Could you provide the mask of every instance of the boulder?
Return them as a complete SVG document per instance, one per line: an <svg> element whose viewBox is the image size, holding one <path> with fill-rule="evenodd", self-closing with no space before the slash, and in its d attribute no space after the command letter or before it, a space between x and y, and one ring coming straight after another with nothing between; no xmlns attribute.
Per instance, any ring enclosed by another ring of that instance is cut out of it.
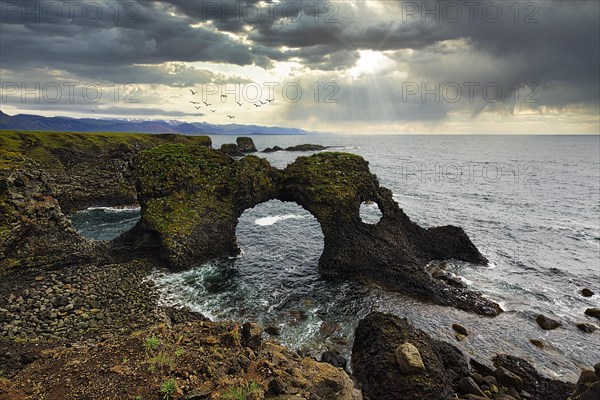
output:
<svg viewBox="0 0 600 400"><path fill-rule="evenodd" d="M251 137L237 137L236 139L236 143L239 151L243 153L248 153L257 152L257 150Z"/></svg>
<svg viewBox="0 0 600 400"><path fill-rule="evenodd" d="M517 376L522 382L522 389L519 390L523 399L563 400L569 397L575 386L571 383L549 379L541 375L525 360L510 355L500 354L493 358L494 365L499 369L501 367ZM530 397L525 397L525 392L529 393ZM503 384L499 378L497 383ZM515 397L510 391L508 394ZM516 379L514 384L519 384Z"/></svg>
<svg viewBox="0 0 600 400"><path fill-rule="evenodd" d="M523 381L521 377L503 367L498 367L495 372L494 375L497 380L499 384L508 387L513 387L520 391L523 387Z"/></svg>
<svg viewBox="0 0 600 400"><path fill-rule="evenodd" d="M465 394L472 394L477 396L486 397L485 393L481 389L474 380L470 377L466 377L458 382L458 388L461 393Z"/></svg>
<svg viewBox="0 0 600 400"><path fill-rule="evenodd" d="M262 336L263 330L258 324L247 322L242 325L241 344L252 349L260 349L262 345Z"/></svg>
<svg viewBox="0 0 600 400"><path fill-rule="evenodd" d="M599 378L594 371L588 370L582 370L579 378L577 382L574 390L570 398L575 400L579 400L587 398L595 392L592 389L594 383L598 383Z"/></svg>
<svg viewBox="0 0 600 400"><path fill-rule="evenodd" d="M581 295L584 297L592 297L594 295L593 291L588 288L585 288L581 290Z"/></svg>
<svg viewBox="0 0 600 400"><path fill-rule="evenodd" d="M425 369L421 356L418 349L410 342L405 342L400 346L396 348L395 352L397 361L401 371L404 374L414 374L423 372Z"/></svg>
<svg viewBox="0 0 600 400"><path fill-rule="evenodd" d="M345 358L340 355L339 353L332 351L325 351L321 356L321 362L324 362L332 365L339 368L346 369L347 362Z"/></svg>
<svg viewBox="0 0 600 400"><path fill-rule="evenodd" d="M413 327L407 320L392 315L376 312L370 314L360 321L356 329L351 362L354 375L366 399L389 400L443 399L450 398L459 379L468 374L468 366L460 350L446 343L434 340L425 333ZM406 373L407 369L401 370L403 364L416 367L407 371L419 371L419 373ZM415 361L408 362L408 358Z"/></svg>
<svg viewBox="0 0 600 400"><path fill-rule="evenodd" d="M587 323L579 323L576 325L579 330L585 333L592 333L596 331L597 329L597 327L591 324Z"/></svg>
<svg viewBox="0 0 600 400"><path fill-rule="evenodd" d="M600 309L598 308L589 308L585 310L585 314L588 316L595 318L600 319Z"/></svg>
<svg viewBox="0 0 600 400"><path fill-rule="evenodd" d="M466 336L470 335L469 334L465 327L459 324L456 324L456 323L452 325L453 330L459 334Z"/></svg>
<svg viewBox="0 0 600 400"><path fill-rule="evenodd" d="M268 147L263 150L264 153L268 153L280 151L283 151L284 149L278 146L273 146L275 147Z"/></svg>
<svg viewBox="0 0 600 400"><path fill-rule="evenodd" d="M559 322L544 315L541 314L536 317L536 321L541 328L545 330L553 330L561 326L560 322Z"/></svg>

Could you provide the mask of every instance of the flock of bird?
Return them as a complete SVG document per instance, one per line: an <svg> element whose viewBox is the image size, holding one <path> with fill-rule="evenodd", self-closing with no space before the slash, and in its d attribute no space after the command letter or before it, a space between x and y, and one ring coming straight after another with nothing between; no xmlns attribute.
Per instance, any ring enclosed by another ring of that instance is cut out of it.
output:
<svg viewBox="0 0 600 400"><path fill-rule="evenodd" d="M205 107L209 107L213 105L213 104L204 101L200 102L194 101L188 101L193 104L195 109L198 110L202 108L201 104L204 104ZM274 101L274 99L266 99L266 103L261 100L255 103L251 103L257 108L261 107L268 104L272 104ZM195 95L199 92L188 88L192 95ZM234 115L229 114L225 116L230 119L235 119ZM223 99L228 99L228 95L223 94L219 96ZM235 101L239 107L244 106L242 102ZM209 109L211 113L215 113L218 109Z"/></svg>

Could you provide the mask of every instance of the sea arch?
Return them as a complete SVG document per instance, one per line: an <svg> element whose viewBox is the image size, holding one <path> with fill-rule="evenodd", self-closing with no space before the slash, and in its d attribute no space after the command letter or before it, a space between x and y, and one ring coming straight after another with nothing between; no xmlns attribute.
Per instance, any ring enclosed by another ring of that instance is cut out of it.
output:
<svg viewBox="0 0 600 400"><path fill-rule="evenodd" d="M153 248L171 269L188 268L211 259L236 255L239 251L235 235L238 219L245 210L270 200L294 202L310 212L320 223L324 239L324 249L319 261L319 270L326 276L373 282L394 290L399 290L446 305L450 305L488 315L495 315L502 311L498 305L469 290L452 287L432 277L424 267L433 260L455 259L481 264L488 262L460 227L448 226L425 229L412 222L394 200L389 189L380 186L377 177L370 172L367 161L355 154L324 152L299 158L282 170L273 167L263 158L248 156L238 160L206 147L174 144L158 146L143 152L134 161L134 172L142 216L129 238L129 244ZM359 206L366 201L376 203L383 215L377 224L362 223Z"/></svg>

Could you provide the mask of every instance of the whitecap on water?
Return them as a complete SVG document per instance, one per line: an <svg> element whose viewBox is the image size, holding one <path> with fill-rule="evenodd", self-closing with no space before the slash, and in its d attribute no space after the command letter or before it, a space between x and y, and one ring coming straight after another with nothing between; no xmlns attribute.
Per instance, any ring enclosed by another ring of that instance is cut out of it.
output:
<svg viewBox="0 0 600 400"><path fill-rule="evenodd" d="M141 211L141 207L90 207L85 210L86 211L95 211L114 212L116 213L121 212L128 212Z"/></svg>
<svg viewBox="0 0 600 400"><path fill-rule="evenodd" d="M304 215L290 214L286 215L269 216L257 219L253 222L257 225L263 226L267 226L272 225L280 221L290 219L299 219L306 218L306 216Z"/></svg>

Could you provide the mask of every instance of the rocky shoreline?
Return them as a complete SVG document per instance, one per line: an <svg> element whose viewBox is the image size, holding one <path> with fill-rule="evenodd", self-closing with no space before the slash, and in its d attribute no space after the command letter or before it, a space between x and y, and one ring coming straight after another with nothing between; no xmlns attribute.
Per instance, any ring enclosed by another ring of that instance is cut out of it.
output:
<svg viewBox="0 0 600 400"><path fill-rule="evenodd" d="M235 223L242 210L272 198L298 202L316 216L325 231L326 249L319 264L323 274L376 283L442 304L492 316L501 311L498 306L449 277L437 260L452 258L485 263L485 259L459 227L423 228L412 223L368 169L368 163L358 156L327 152L300 158L283 171L273 168L264 160L249 155L237 161L222 151L211 150L210 138L172 135L75 134L0 132L0 399L236 399L387 400L404 399L597 400L600 386L598 369L583 371L577 385L541 377L526 361L502 354L489 361L472 359L451 344L433 339L401 318L374 312L358 323L350 361L331 351L318 360L281 346L276 342L277 331L246 321L213 322L189 310L162 307L149 274L157 269L175 269L180 260L194 261L235 253ZM137 227L112 242L96 242L79 237L65 213L90 206L127 206L140 203L143 217ZM373 226L358 223L354 212L363 201L375 200L384 213L383 221ZM249 138L238 138L234 149L244 155L258 151ZM550 330L560 322L541 316L537 322ZM469 329L454 325L458 341L469 335ZM210 249L211 254L196 253L197 249ZM597 317L596 308L585 313Z"/></svg>

